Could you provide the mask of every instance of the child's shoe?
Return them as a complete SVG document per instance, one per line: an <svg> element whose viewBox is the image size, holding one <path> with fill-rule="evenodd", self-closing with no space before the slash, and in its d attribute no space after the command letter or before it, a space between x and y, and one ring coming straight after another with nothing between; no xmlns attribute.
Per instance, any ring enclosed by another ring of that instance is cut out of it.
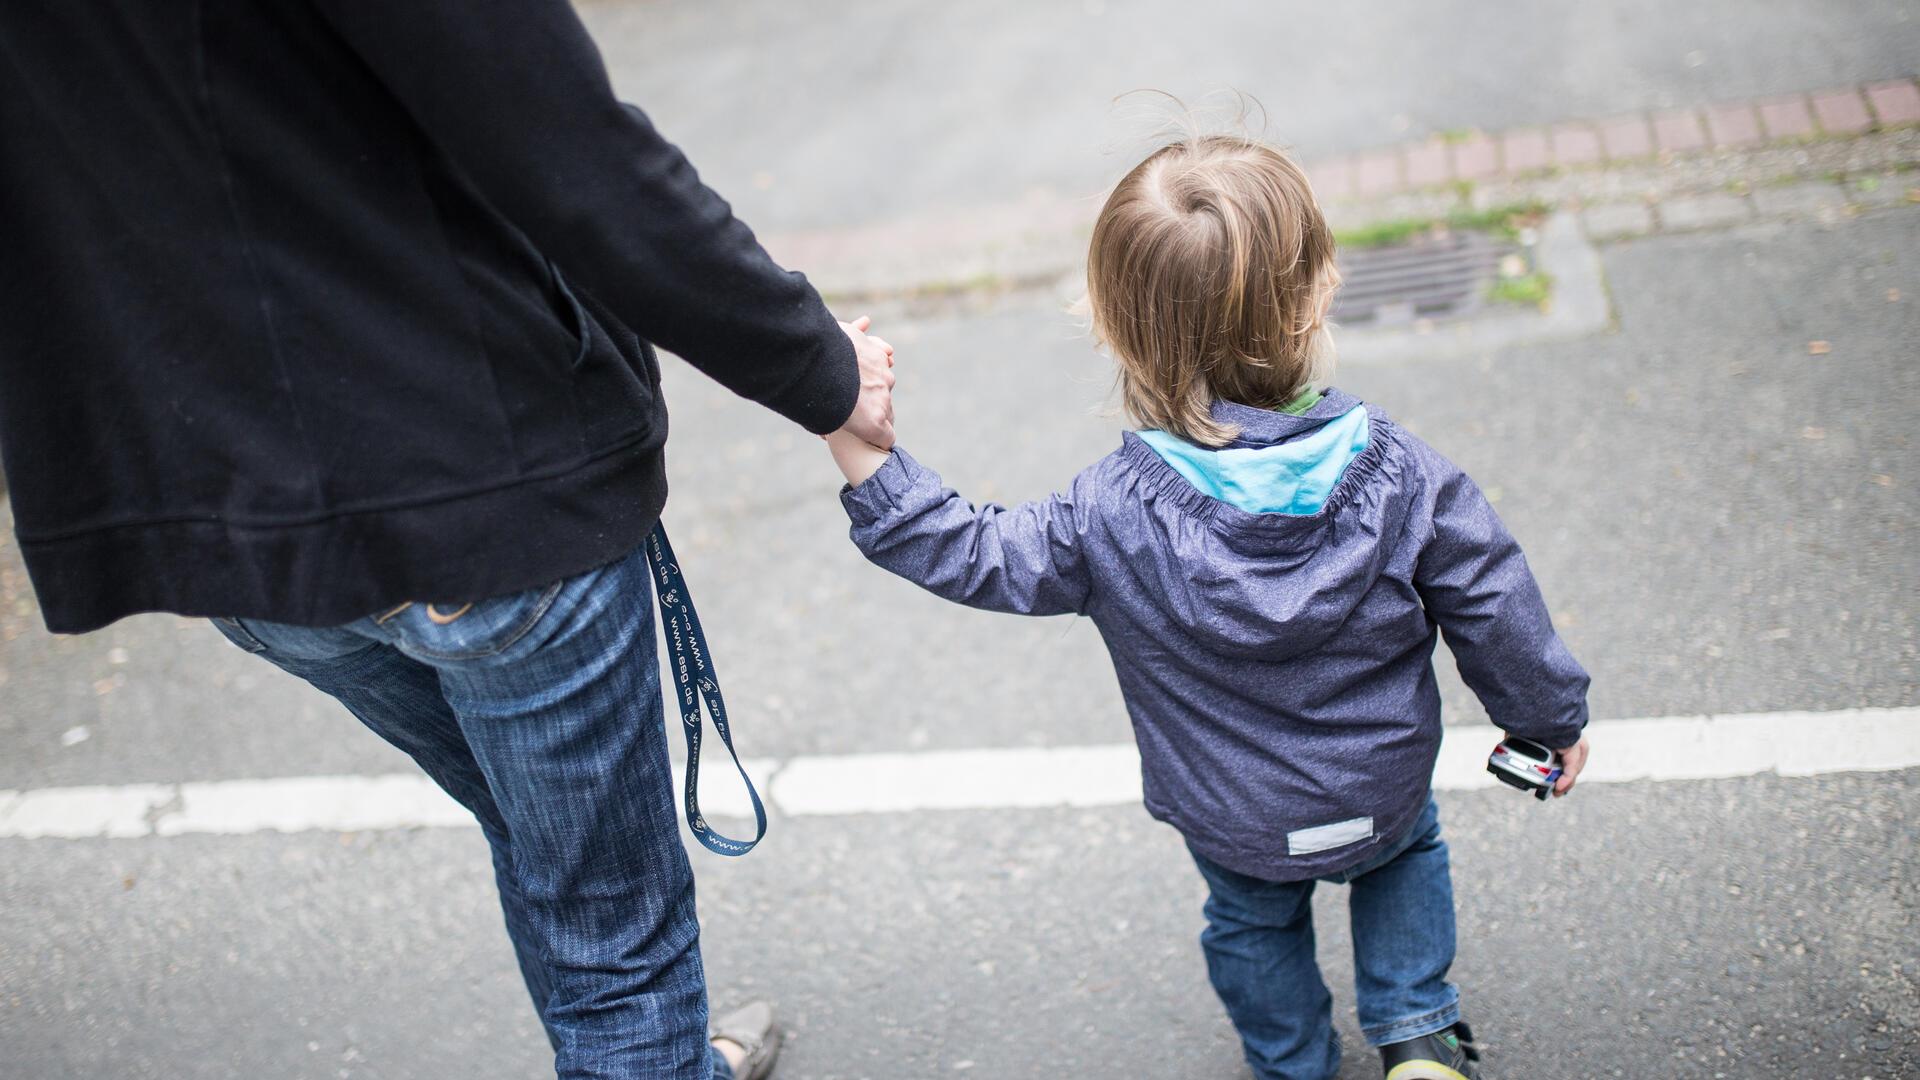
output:
<svg viewBox="0 0 1920 1080"><path fill-rule="evenodd" d="M1480 1080L1474 1064L1481 1056L1472 1041L1472 1034L1465 1023L1457 1023L1450 1028L1413 1039L1380 1047L1386 1080Z"/></svg>

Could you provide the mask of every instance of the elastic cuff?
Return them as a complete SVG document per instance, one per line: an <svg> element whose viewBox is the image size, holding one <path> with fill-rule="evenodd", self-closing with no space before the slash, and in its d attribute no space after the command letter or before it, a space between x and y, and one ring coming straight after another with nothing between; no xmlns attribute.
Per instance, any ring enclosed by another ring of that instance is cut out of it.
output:
<svg viewBox="0 0 1920 1080"><path fill-rule="evenodd" d="M1498 725L1503 734L1529 739L1557 751L1570 748L1583 736L1586 723L1584 715L1578 726L1558 725L1551 727L1531 727L1524 725L1515 728Z"/></svg>
<svg viewBox="0 0 1920 1080"><path fill-rule="evenodd" d="M919 471L918 463L902 448L895 445L885 463L858 486L842 486L841 497L843 506L856 527L871 526L898 509L902 498L910 489L914 481L914 474Z"/></svg>
<svg viewBox="0 0 1920 1080"><path fill-rule="evenodd" d="M1394 1043L1406 1041L1448 1029L1461 1020L1458 999L1444 1008L1419 1016L1385 1025L1363 1027L1362 1032L1370 1045L1376 1048Z"/></svg>

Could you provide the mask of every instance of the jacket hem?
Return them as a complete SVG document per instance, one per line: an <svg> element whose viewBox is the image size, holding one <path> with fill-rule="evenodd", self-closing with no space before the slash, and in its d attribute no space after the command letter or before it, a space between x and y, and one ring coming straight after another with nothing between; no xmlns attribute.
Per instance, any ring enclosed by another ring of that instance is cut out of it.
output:
<svg viewBox="0 0 1920 1080"><path fill-rule="evenodd" d="M466 602L533 588L610 563L638 547L659 517L667 496L663 449L654 440L591 459L567 472L528 482L377 510L341 513L310 522L265 526L235 524L221 520L173 521L121 526L21 544L49 631L80 634L140 612L165 611L187 616L252 618L305 626L336 626L405 601Z"/></svg>
<svg viewBox="0 0 1920 1080"><path fill-rule="evenodd" d="M1193 849L1212 862L1236 872L1270 882L1294 882L1320 878L1360 864L1377 852L1381 845L1400 837L1424 808L1431 792L1430 785L1422 785L1404 805L1386 809L1355 810L1355 814L1368 813L1376 819L1373 835L1365 842L1296 858L1286 853L1285 831L1275 837L1272 849L1226 842L1216 831L1203 828L1165 804L1149 797L1143 801L1150 816L1175 828Z"/></svg>

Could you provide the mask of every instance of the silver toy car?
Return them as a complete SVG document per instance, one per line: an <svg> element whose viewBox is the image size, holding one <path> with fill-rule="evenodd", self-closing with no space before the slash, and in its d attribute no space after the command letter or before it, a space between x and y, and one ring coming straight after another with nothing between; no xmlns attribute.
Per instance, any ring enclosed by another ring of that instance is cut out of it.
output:
<svg viewBox="0 0 1920 1080"><path fill-rule="evenodd" d="M1506 784L1524 790L1530 790L1542 801L1549 798L1554 784L1563 772L1554 751L1539 742L1509 735L1496 746L1489 758L1487 771Z"/></svg>

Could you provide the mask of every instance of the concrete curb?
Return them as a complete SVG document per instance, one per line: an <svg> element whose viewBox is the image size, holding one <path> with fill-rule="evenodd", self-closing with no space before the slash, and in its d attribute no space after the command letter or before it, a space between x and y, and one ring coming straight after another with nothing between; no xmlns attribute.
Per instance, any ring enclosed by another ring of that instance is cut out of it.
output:
<svg viewBox="0 0 1920 1080"><path fill-rule="evenodd" d="M1310 169L1321 197L1329 201L1380 196L1461 182L1479 183L1544 174L1551 171L1674 158L1706 151L1741 151L1771 143L1801 143L1830 137L1853 138L1867 133L1920 125L1920 86L1911 78L1788 96L1707 104L1696 107L1565 122L1548 129L1531 128L1490 133L1473 130L1313 163Z"/></svg>

